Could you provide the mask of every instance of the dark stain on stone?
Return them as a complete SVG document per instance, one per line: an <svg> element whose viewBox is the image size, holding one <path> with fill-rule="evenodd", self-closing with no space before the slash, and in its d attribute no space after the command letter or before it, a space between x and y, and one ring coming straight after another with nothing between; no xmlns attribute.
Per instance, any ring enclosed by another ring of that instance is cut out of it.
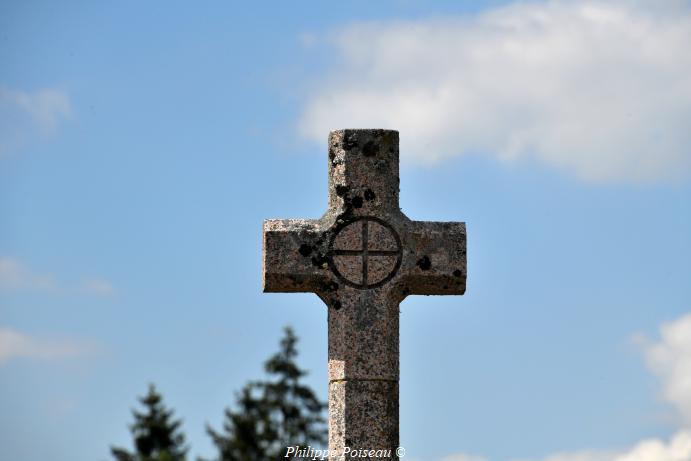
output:
<svg viewBox="0 0 691 461"><path fill-rule="evenodd" d="M304 257L305 257L309 256L312 252L312 248L310 245L306 244L302 244L299 248L299 253Z"/></svg>
<svg viewBox="0 0 691 461"><path fill-rule="evenodd" d="M341 302L337 300L335 300L332 305L335 310L340 310L342 306Z"/></svg>
<svg viewBox="0 0 691 461"><path fill-rule="evenodd" d="M332 281L325 285L325 290L328 292L332 292L338 290L339 286L336 282Z"/></svg>
<svg viewBox="0 0 691 461"><path fill-rule="evenodd" d="M425 271L430 269L431 267L431 262L428 256L426 255L425 255L417 261L416 265L422 270Z"/></svg>
<svg viewBox="0 0 691 461"><path fill-rule="evenodd" d="M378 154L379 152L379 148L378 144L374 143L373 141L369 141L363 146L362 151L364 156L368 157L372 157Z"/></svg>
<svg viewBox="0 0 691 461"><path fill-rule="evenodd" d="M304 281L293 276L289 276L288 278L293 286L302 286Z"/></svg>
<svg viewBox="0 0 691 461"><path fill-rule="evenodd" d="M344 208L343 212L339 214L336 218L338 219L336 220L346 221L350 220L353 214L353 206L350 199L348 197L344 197Z"/></svg>
<svg viewBox="0 0 691 461"><path fill-rule="evenodd" d="M363 204L363 200L362 197L358 196L357 196L353 198L351 202L353 207L356 208L361 208Z"/></svg>
<svg viewBox="0 0 691 461"><path fill-rule="evenodd" d="M325 264L328 264L328 258L322 255L318 254L314 256L312 256L311 261L313 265L317 267L321 267Z"/></svg>
<svg viewBox="0 0 691 461"><path fill-rule="evenodd" d="M351 135L347 136L345 140L344 141L344 149L349 150L357 146L358 142L357 143L357 138L356 136L351 134Z"/></svg>
<svg viewBox="0 0 691 461"><path fill-rule="evenodd" d="M336 194L340 197L342 197L346 195L349 189L347 186L341 185L337 185L336 188Z"/></svg>
<svg viewBox="0 0 691 461"><path fill-rule="evenodd" d="M441 287L445 290L449 288L448 285L443 285L443 287Z"/></svg>
<svg viewBox="0 0 691 461"><path fill-rule="evenodd" d="M373 200L375 197L375 196L374 192L370 189L366 189L364 193L364 198L369 201Z"/></svg>
<svg viewBox="0 0 691 461"><path fill-rule="evenodd" d="M346 200L344 204L344 211L338 215L336 217L337 223L340 219L340 221L348 221L352 216L352 208L353 208L349 201Z"/></svg>
<svg viewBox="0 0 691 461"><path fill-rule="evenodd" d="M410 290L408 287L404 287L402 291L402 294L406 296L410 294L411 291Z"/></svg>
<svg viewBox="0 0 691 461"><path fill-rule="evenodd" d="M458 269L454 271L453 274L456 277L461 277L462 275L462 271Z"/></svg>

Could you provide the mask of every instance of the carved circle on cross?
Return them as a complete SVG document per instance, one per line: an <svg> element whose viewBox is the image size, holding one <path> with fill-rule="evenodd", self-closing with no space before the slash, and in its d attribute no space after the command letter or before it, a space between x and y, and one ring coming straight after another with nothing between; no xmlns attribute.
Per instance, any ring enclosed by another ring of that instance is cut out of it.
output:
<svg viewBox="0 0 691 461"><path fill-rule="evenodd" d="M361 216L346 221L337 226L331 237L329 245L329 266L338 279L349 286L360 289L370 289L379 287L393 278L400 267L402 259L402 247L400 237L391 225L381 219L370 216Z"/></svg>

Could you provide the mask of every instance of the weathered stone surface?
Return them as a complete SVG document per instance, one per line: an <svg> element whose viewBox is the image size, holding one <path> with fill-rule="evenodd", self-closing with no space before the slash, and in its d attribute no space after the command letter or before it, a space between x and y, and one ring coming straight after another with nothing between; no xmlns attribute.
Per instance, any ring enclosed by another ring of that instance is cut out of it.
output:
<svg viewBox="0 0 691 461"><path fill-rule="evenodd" d="M265 292L314 292L328 305L329 409L329 447L332 452L342 453L345 446L357 449L395 449L398 444L399 315L399 303L409 294L464 294L466 278L466 234L464 222L422 222L409 220L399 209L398 132L389 130L339 130L329 135L329 207L320 220L267 220L264 224L263 284Z"/></svg>
<svg viewBox="0 0 691 461"><path fill-rule="evenodd" d="M341 450L345 447L369 449L390 449L393 457L398 446L398 429L399 425L398 402L398 381L375 381L351 380L330 382L329 387L329 424L330 444L331 450ZM341 451L336 451L331 459L342 459ZM357 440L366 440L369 445L362 446L358 444Z"/></svg>

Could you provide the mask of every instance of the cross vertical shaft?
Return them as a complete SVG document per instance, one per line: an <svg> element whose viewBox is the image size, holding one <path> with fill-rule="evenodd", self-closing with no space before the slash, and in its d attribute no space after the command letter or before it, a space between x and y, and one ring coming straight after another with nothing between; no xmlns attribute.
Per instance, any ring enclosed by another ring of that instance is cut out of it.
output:
<svg viewBox="0 0 691 461"><path fill-rule="evenodd" d="M264 292L314 292L328 305L329 447L332 460L346 459L349 450L391 450L391 457L397 459L395 451L399 443L399 304L408 294L464 294L466 278L466 236L464 222L412 222L399 209L398 132L389 130L342 130L332 132L329 137L329 208L320 220L267 220L264 224Z"/></svg>

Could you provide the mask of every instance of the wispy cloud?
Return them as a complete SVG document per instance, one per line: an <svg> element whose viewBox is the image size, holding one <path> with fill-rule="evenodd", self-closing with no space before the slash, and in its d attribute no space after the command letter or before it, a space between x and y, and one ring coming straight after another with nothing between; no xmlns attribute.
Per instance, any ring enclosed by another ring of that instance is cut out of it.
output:
<svg viewBox="0 0 691 461"><path fill-rule="evenodd" d="M0 327L0 366L13 359L25 358L26 359L57 360L80 357L90 356L97 353L97 348L93 345L69 339L50 339L33 337L18 331L4 327Z"/></svg>
<svg viewBox="0 0 691 461"><path fill-rule="evenodd" d="M485 458L478 456L466 454L458 453L460 454L456 454L442 458L442 460L440 461L487 461L486 458Z"/></svg>
<svg viewBox="0 0 691 461"><path fill-rule="evenodd" d="M16 148L28 140L41 136L45 136L55 133L63 121L72 115L72 106L68 95L63 91L55 89L42 89L31 92L7 88L0 85L0 154L6 153Z"/></svg>
<svg viewBox="0 0 691 461"><path fill-rule="evenodd" d="M0 291L51 291L57 293L69 293L73 292L93 295L106 296L112 295L115 291L111 282L101 278L88 278L79 283L71 283L59 282L53 274L39 273L31 269L24 263L16 259L5 257L0 257Z"/></svg>
<svg viewBox="0 0 691 461"><path fill-rule="evenodd" d="M57 287L55 280L51 275L35 273L27 268L23 263L15 259L0 257L0 289L8 290L27 289L32 289L51 290Z"/></svg>
<svg viewBox="0 0 691 461"><path fill-rule="evenodd" d="M554 1L542 2L519 2L467 17L352 24L329 36L326 42L334 48L336 66L311 87L299 125L302 135L322 144L329 129L353 127L376 127L400 129L402 155L425 164L472 152L495 156L504 161L539 161L591 181L646 182L687 179L691 176L691 131L688 126L691 110L691 8L684 2L656 2L649 7L644 1Z"/></svg>
<svg viewBox="0 0 691 461"><path fill-rule="evenodd" d="M112 295L114 293L114 289L112 285L109 281L101 279L91 279L85 280L82 284L82 289L85 293L106 296Z"/></svg>

